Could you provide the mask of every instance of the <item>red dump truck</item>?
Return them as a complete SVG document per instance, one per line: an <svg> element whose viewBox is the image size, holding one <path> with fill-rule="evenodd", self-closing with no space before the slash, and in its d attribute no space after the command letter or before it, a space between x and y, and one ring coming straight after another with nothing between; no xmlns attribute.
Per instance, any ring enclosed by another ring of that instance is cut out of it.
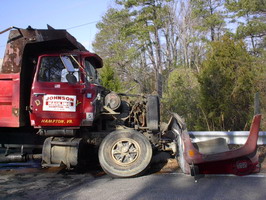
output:
<svg viewBox="0 0 266 200"><path fill-rule="evenodd" d="M6 30L10 32L2 65L0 76L0 143L5 150L5 154L0 157L0 161L7 162L24 161L32 157L41 157L43 167L59 166L63 164L69 168L73 168L88 161L90 154L88 146L101 144L98 153L101 166L108 174L117 177L129 177L138 175L144 171L150 163L154 149L171 151L172 141L162 139L159 130L159 100L157 96L152 96L117 94L101 86L97 70L103 67L102 59L97 55L88 51L72 36L65 30L56 30L49 26L47 30L34 29L30 27L23 29L12 27ZM42 151L38 154L26 151L28 147L41 147ZM20 147L20 154L12 154L12 147Z"/></svg>

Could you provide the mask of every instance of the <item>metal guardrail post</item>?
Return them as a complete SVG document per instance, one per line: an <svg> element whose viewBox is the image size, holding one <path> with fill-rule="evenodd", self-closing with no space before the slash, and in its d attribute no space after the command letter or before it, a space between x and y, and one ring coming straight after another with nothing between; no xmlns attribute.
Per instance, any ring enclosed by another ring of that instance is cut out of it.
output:
<svg viewBox="0 0 266 200"><path fill-rule="evenodd" d="M254 102L254 115L260 114L260 105L259 94L258 91L255 95Z"/></svg>

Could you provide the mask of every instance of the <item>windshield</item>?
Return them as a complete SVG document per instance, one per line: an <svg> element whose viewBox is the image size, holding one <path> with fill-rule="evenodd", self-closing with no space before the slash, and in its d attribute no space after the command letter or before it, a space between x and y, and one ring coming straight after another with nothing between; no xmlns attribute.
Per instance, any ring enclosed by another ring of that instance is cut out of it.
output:
<svg viewBox="0 0 266 200"><path fill-rule="evenodd" d="M47 82L67 82L66 75L70 73L72 73L77 79L79 82L79 67L76 61L74 60L72 56L46 56L41 58L40 69L38 75L38 81Z"/></svg>
<svg viewBox="0 0 266 200"><path fill-rule="evenodd" d="M94 68L96 68L95 63L93 59L94 58L89 57L87 58L85 58L85 68L87 76L87 80L90 82L96 83L99 84L98 74L96 69Z"/></svg>

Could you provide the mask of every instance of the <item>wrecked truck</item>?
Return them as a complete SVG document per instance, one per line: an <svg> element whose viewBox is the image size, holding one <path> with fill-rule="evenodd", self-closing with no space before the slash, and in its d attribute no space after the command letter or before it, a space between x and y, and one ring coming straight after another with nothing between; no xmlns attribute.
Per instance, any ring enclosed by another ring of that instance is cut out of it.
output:
<svg viewBox="0 0 266 200"><path fill-rule="evenodd" d="M114 177L133 177L141 174L148 168L154 152L166 151L178 158L180 166L184 173L193 175L209 173L230 173L241 175L259 171L258 157L256 153L256 148L261 116L256 114L252 123L250 136L244 146L236 150L229 150L224 140L220 138L210 141L204 141L200 143L193 143L183 120L177 114L173 113L172 117L167 125L160 126L160 105L158 95L138 95L115 93L101 86L97 70L103 67L102 59L96 54L89 52L72 36L65 30L56 30L49 26L47 30L30 28L24 29L12 27L4 31L10 31L0 75L0 146L5 149L4 154L0 155L0 162L22 162L30 159L41 158L43 167L64 166L71 168L83 166L90 162L91 152L91 146L96 146L100 165L106 173ZM19 153L12 153L14 148L19 149Z"/></svg>
<svg viewBox="0 0 266 200"><path fill-rule="evenodd" d="M24 161L31 158L41 158L43 167L50 167L64 165L68 168L73 168L82 165L90 160L90 150L92 145L99 146L98 153L99 161L104 171L115 177L131 177L143 173L150 163L154 150L173 151L175 144L171 141L162 139L160 132L160 115L159 98L155 96L117 94L101 86L98 73L98 69L103 67L102 59L96 54L89 52L72 36L65 30L56 30L49 26L47 30L29 28L23 29L12 27L4 31L10 31L0 75L0 143L6 152L0 157L0 161L9 162ZM29 147L40 147L42 151L26 152ZM12 148L19 148L19 153L12 153Z"/></svg>

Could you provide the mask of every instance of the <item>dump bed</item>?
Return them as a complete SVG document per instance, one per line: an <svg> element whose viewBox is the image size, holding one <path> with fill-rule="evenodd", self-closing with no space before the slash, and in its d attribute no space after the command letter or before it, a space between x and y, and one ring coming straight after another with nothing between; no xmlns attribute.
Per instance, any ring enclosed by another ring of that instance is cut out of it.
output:
<svg viewBox="0 0 266 200"><path fill-rule="evenodd" d="M62 52L76 50L82 51L86 50L76 39L65 30L57 30L50 28L46 30L40 29L33 29L30 27L26 29L19 29L11 30L8 39L2 66L0 70L0 127L19 127L29 125L29 117L27 109L29 105L31 86L35 69L38 56L44 53L51 52Z"/></svg>

